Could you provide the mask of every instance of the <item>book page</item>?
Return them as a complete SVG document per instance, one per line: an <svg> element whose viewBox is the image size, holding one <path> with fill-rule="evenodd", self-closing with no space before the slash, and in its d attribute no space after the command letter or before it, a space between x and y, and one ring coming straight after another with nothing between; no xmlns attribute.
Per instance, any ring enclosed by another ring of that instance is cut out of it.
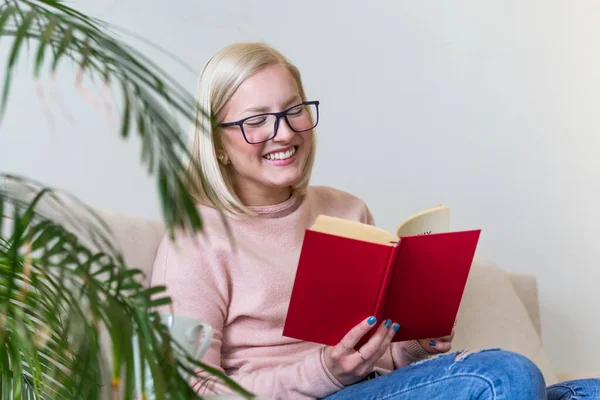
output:
<svg viewBox="0 0 600 400"><path fill-rule="evenodd" d="M425 210L407 219L401 223L397 230L397 237L449 232L450 228L449 224L450 210L447 206L440 205L435 207Z"/></svg>
<svg viewBox="0 0 600 400"><path fill-rule="evenodd" d="M342 237L380 244L389 245L391 246L399 239L392 234L380 228L371 225L324 215L319 215L311 228L312 231L330 234Z"/></svg>

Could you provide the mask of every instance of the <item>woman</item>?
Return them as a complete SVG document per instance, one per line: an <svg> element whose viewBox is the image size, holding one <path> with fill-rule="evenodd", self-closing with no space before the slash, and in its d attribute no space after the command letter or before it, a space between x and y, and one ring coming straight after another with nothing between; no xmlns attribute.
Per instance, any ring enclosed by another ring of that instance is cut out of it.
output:
<svg viewBox="0 0 600 400"><path fill-rule="evenodd" d="M542 399L547 397L543 377L534 364L522 356L504 351L448 354L453 336L415 341L390 343L402 321L376 321L374 317L366 316L335 346L324 346L283 337L282 331L304 232L320 213L373 224L373 219L366 205L354 196L332 188L308 186L315 155L314 129L318 122L319 104L305 95L298 69L278 51L264 44L240 43L225 47L211 58L202 70L197 93L199 104L221 125L216 129L207 118L198 118L192 151L201 168L200 175L191 174L191 184L206 226L204 233L193 238L178 235L175 244L165 237L158 251L152 279L152 285L166 285L173 300L174 313L199 318L214 328L214 338L202 361L222 370L243 386L259 396L276 399L374 399L437 398ZM204 379L198 379L196 386L201 394L219 390ZM371 329L377 331L368 342L355 351L353 346ZM236 248L233 252L227 231L232 230ZM226 227L217 208L226 212ZM443 354L431 360L425 360L435 354Z"/></svg>

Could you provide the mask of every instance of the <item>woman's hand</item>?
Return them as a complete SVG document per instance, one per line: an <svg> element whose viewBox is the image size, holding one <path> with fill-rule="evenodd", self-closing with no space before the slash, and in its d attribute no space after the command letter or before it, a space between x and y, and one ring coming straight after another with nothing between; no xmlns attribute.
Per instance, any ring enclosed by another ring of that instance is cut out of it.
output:
<svg viewBox="0 0 600 400"><path fill-rule="evenodd" d="M381 323L372 337L359 349L355 351L354 347L365 334L373 328L376 322L376 317L370 317L353 328L346 335L337 345L327 347L324 354L326 366L339 382L345 386L357 382L367 375L372 372L374 367L377 362L389 348L392 338L399 328L399 324L392 324L391 320L387 320Z"/></svg>
<svg viewBox="0 0 600 400"><path fill-rule="evenodd" d="M455 331L454 326L451 333L451 335L439 338L422 339L418 340L418 341L425 351L432 354L445 353L451 350L452 346L452 341L454 337Z"/></svg>

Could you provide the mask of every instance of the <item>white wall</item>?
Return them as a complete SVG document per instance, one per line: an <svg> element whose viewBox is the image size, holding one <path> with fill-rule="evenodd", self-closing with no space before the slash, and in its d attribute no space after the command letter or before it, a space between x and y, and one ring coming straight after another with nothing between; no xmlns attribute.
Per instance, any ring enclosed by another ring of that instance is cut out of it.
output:
<svg viewBox="0 0 600 400"><path fill-rule="evenodd" d="M556 370L600 370L600 321L598 317L600 272L600 212L597 204L600 193L600 119L600 4L594 0L570 2L560 0L483 2L470 0L448 2L368 1L168 1L128 0L105 2L73 2L81 8L142 35L176 53L197 71L213 51L235 40L264 40L283 50L301 69L310 98L321 100L320 146L313 183L332 185L357 194L368 202L379 224L392 230L401 219L423 208L443 202L453 207L453 229L483 228L481 250L508 270L537 275L540 283L544 342ZM41 101L30 79L31 69L23 64L12 92L10 107L0 132L0 170L16 172L71 191L93 205L150 217L160 216L154 184L139 165L139 150L135 141L123 144L111 128L119 118L108 119L73 87L73 69L65 68L56 86L73 122L69 121L56 99ZM197 77L155 51L147 51L193 92ZM47 97L52 91L51 81L45 78L41 83ZM3 40L0 49L4 63L8 43ZM49 107L53 126L44 115L44 107Z"/></svg>

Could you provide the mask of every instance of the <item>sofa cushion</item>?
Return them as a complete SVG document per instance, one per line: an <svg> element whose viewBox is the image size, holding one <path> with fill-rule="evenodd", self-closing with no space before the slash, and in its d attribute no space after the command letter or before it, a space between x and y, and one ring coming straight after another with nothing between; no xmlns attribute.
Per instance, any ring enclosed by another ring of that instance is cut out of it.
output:
<svg viewBox="0 0 600 400"><path fill-rule="evenodd" d="M536 364L541 370L548 385L556 383L557 379L548 359L540 338L523 304L519 298L506 273L490 260L476 253L458 314L453 347L456 350L466 349L473 350L497 347L524 355Z"/></svg>
<svg viewBox="0 0 600 400"><path fill-rule="evenodd" d="M149 285L156 253L160 243L165 233L165 225L159 220L149 219L105 211L96 211L99 215L109 226L122 253L126 264L130 268L136 268L142 270L145 275L143 282L145 286Z"/></svg>
<svg viewBox="0 0 600 400"><path fill-rule="evenodd" d="M537 282L536 276L514 273L506 273L517 294L524 306L529 316L538 335L541 337L541 326Z"/></svg>

